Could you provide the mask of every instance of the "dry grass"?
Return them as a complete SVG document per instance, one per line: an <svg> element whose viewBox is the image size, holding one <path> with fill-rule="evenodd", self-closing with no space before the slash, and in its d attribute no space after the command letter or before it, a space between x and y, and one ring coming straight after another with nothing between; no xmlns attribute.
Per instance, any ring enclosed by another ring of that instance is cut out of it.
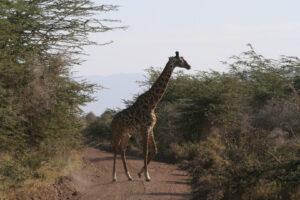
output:
<svg viewBox="0 0 300 200"><path fill-rule="evenodd" d="M0 186L2 190L0 192L0 200L12 200L17 198L15 197L20 197L27 196L35 193L43 188L46 188L55 183L58 178L64 176L68 176L74 171L80 169L83 165L82 154L78 149L77 151L73 151L67 156L58 156L53 159L49 162L46 163L42 163L41 167L37 170L38 174L42 174L42 176L35 178L31 178L27 179L20 185L15 187L7 184L1 184Z"/></svg>

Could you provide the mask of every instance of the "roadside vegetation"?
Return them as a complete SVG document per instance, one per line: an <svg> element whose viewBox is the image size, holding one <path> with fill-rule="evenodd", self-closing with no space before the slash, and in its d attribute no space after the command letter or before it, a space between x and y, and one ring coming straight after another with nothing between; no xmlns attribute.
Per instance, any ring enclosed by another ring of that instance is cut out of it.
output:
<svg viewBox="0 0 300 200"><path fill-rule="evenodd" d="M23 186L29 184L33 187L38 182L53 180L64 172L68 168L73 167L73 160L78 157L74 151L80 147L82 139L81 133L84 123L81 117L81 106L92 100L90 96L94 89L94 85L81 81L73 80L71 71L72 67L81 63L77 56L83 53L83 47L94 43L88 39L88 33L103 32L119 28L113 26L114 20L101 20L98 14L116 10L117 6L107 5L96 5L89 0L45 0L23 1L1 0L0 5L0 196L5 198L4 194L12 194Z"/></svg>
<svg viewBox="0 0 300 200"><path fill-rule="evenodd" d="M284 56L276 60L266 58L256 53L250 44L249 50L238 56L234 56L222 64L230 69L226 72L209 71L188 75L180 71L173 76L165 95L157 108L158 122L154 130L159 150L156 159L177 163L192 175L193 198L199 200L238 200L287 199L296 200L300 198L300 58ZM87 137L90 143L98 144L110 140L110 123L117 110L108 110L98 117L91 113L84 118L80 107L90 101L95 85L72 78L72 67L81 63L78 55L82 55L84 46L96 44L88 39L89 33L104 32L125 27L115 26L118 21L106 19L104 13L116 11L118 7L111 5L97 5L90 0L0 0L0 197L5 199L36 189L44 184L50 184L59 176L63 175L81 165L80 156L77 151L82 145L83 137ZM150 87L161 72L151 67L146 73L146 81L141 84L146 88ZM140 145L139 138L131 141L130 147L136 150ZM133 101L126 101L128 106Z"/></svg>
<svg viewBox="0 0 300 200"><path fill-rule="evenodd" d="M214 71L204 72L199 72L193 75L187 75L182 72L177 72L171 81L165 95L157 108L158 116L158 122L155 128L155 137L157 141L159 152L156 159L172 162L177 162L192 175L193 200L230 200L251 199L255 200L266 199L299 199L300 195L300 78L300 58L284 56L277 60L266 58L256 53L250 44L249 50L238 56L234 56L223 64L231 70L222 73ZM115 111L108 110L90 124L87 133L96 137L98 141L109 140L109 125ZM142 85L150 87L161 71L150 68L147 72L147 79ZM131 145L138 146L139 142L133 141ZM130 105L130 101L126 103Z"/></svg>

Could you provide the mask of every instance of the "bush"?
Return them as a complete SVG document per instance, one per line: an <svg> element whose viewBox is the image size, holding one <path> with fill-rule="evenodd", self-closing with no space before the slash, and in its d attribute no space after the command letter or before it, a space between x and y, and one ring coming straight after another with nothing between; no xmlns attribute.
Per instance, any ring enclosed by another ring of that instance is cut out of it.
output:
<svg viewBox="0 0 300 200"><path fill-rule="evenodd" d="M95 32L104 32L118 27L105 26L97 16L99 12L105 12L116 10L117 6L107 5L96 5L88 0L80 0L64 2L59 0L31 1L21 1L1 0L0 5L0 149L1 153L0 158L1 165L0 170L0 196L7 189L20 187L27 179L40 178L44 176L42 169L47 164L55 165L52 161L61 156L68 156L71 151L80 147L81 139L81 133L83 126L81 106L92 100L90 96L94 89L94 85L81 81L74 80L71 75L71 66L79 64L78 55L82 53L82 47L94 43L88 39L88 34ZM62 170L62 166L58 168L53 168ZM108 24L110 20L105 20Z"/></svg>
<svg viewBox="0 0 300 200"><path fill-rule="evenodd" d="M299 199L299 189L300 165L299 161L300 147L299 143L300 125L300 96L299 87L300 59L293 57L283 57L279 60L267 59L255 52L250 45L250 50L238 56L234 56L227 64L230 68L229 72L224 73L214 72L199 72L193 75L186 75L179 71L171 80L166 92L158 106L157 111L158 120L154 132L158 147L158 153L156 159L172 162L182 162L181 166L188 170L192 177L193 199L214 200L234 200L247 199L251 200L270 199ZM109 140L109 126L112 114L109 114L108 121L105 113L88 127L89 135L94 135ZM148 78L143 84L150 87L159 75L159 71L152 68L148 71ZM132 145L139 146L138 142L134 141ZM133 101L128 101L126 105L130 105Z"/></svg>
<svg viewBox="0 0 300 200"><path fill-rule="evenodd" d="M111 129L110 125L114 115L116 112L116 111L108 109L99 117L96 117L94 120L90 121L88 115L89 117L89 113L86 117L87 121L87 125L84 131L85 133L85 135L88 141L87 142L91 144L97 145L102 142L110 140L111 136Z"/></svg>
<svg viewBox="0 0 300 200"><path fill-rule="evenodd" d="M225 73L211 72L200 72L194 75L185 75L181 72L177 73L171 80L166 92L158 108L158 122L154 132L158 143L160 156L167 160L178 161L183 161L184 168L188 169L192 176L193 198L198 199L224 200L229 199L298 199L296 191L299 187L299 174L300 170L299 159L300 148L299 143L300 125L299 110L300 106L299 87L300 60L295 57L283 57L278 60L268 59L256 53L250 45L250 50L238 56L233 56L230 62L224 62L230 67L230 71ZM148 72L149 77L145 84L150 86L160 73L150 68Z"/></svg>

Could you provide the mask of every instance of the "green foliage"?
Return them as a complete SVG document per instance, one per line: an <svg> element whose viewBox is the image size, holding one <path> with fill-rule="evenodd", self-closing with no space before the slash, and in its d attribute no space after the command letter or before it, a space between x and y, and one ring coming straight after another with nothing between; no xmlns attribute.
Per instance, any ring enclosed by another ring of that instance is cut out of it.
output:
<svg viewBox="0 0 300 200"><path fill-rule="evenodd" d="M183 162L184 167L189 170L192 176L193 195L194 199L209 199L213 200L222 199L299 199L296 192L299 187L300 173L299 153L300 149L299 143L300 131L300 105L299 90L300 60L296 57L283 57L278 60L268 59L256 53L250 45L250 50L238 56L234 56L227 62L223 62L231 69L225 73L214 72L199 72L194 75L186 75L181 72L177 72L171 81L165 95L159 105L158 110L158 122L154 132L158 143L159 157L167 160L188 161ZM151 68L148 72L148 80L143 83L148 87L155 81L160 72Z"/></svg>
<svg viewBox="0 0 300 200"><path fill-rule="evenodd" d="M114 115L116 112L116 111L108 109L99 117L96 117L94 120L90 121L89 121L91 114L88 114L86 117L87 122L87 126L84 131L89 143L91 144L93 143L97 145L98 142L105 141L109 140L111 137L111 129L110 125Z"/></svg>
<svg viewBox="0 0 300 200"><path fill-rule="evenodd" d="M99 13L118 10L116 6L110 5L98 5L89 0L76 0L72 1L58 0L36 0L32 1L4 0L0 2L0 152L0 160L1 164L0 171L0 196L4 189L15 188L23 183L26 179L43 177L43 173L39 169L46 166L57 157L67 157L71 150L79 147L81 140L81 132L83 125L80 106L92 100L90 96L94 89L94 85L81 81L74 80L71 75L71 67L75 64L79 64L78 55L82 53L83 46L95 43L87 38L90 33L103 32L123 27L117 27L111 24L117 20L99 19Z"/></svg>
<svg viewBox="0 0 300 200"><path fill-rule="evenodd" d="M231 69L227 72L221 73L213 71L209 72L199 72L193 75L187 75L180 71L176 73L171 80L165 94L158 106L157 111L158 121L154 131L158 147L158 154L155 158L171 162L182 161L182 166L189 171L192 177L193 199L202 200L232 200L289 199L295 200L299 199L300 175L300 161L299 157L300 149L300 93L299 89L300 61L297 57L283 57L278 60L267 59L255 52L250 45L250 50L238 56L234 56L227 62L223 62ZM109 126L112 114L105 113L88 126L88 134L107 139L110 133ZM149 89L161 72L150 67L147 71L147 80L141 84ZM133 101L127 101L126 105L130 105ZM139 146L138 142L132 145Z"/></svg>
<svg viewBox="0 0 300 200"><path fill-rule="evenodd" d="M273 157L274 155L268 145L274 145L274 143L263 136L257 137L246 135L242 138L239 145L226 145L220 135L213 134L204 141L198 143L197 153L193 160L186 166L192 175L193 193L194 199L292 199L297 188L300 170L298 161L290 157L285 161L281 160L280 162ZM264 144L266 142L269 144Z"/></svg>

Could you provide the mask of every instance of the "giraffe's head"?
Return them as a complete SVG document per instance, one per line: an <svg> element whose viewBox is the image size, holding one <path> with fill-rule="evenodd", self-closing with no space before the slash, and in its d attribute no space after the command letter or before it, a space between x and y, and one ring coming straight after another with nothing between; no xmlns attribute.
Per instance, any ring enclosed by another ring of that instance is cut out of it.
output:
<svg viewBox="0 0 300 200"><path fill-rule="evenodd" d="M177 51L176 50L176 55L174 57L170 57L169 60L169 61L174 67L178 67L188 69L188 70L192 68L191 67L184 58L179 56L179 52Z"/></svg>

